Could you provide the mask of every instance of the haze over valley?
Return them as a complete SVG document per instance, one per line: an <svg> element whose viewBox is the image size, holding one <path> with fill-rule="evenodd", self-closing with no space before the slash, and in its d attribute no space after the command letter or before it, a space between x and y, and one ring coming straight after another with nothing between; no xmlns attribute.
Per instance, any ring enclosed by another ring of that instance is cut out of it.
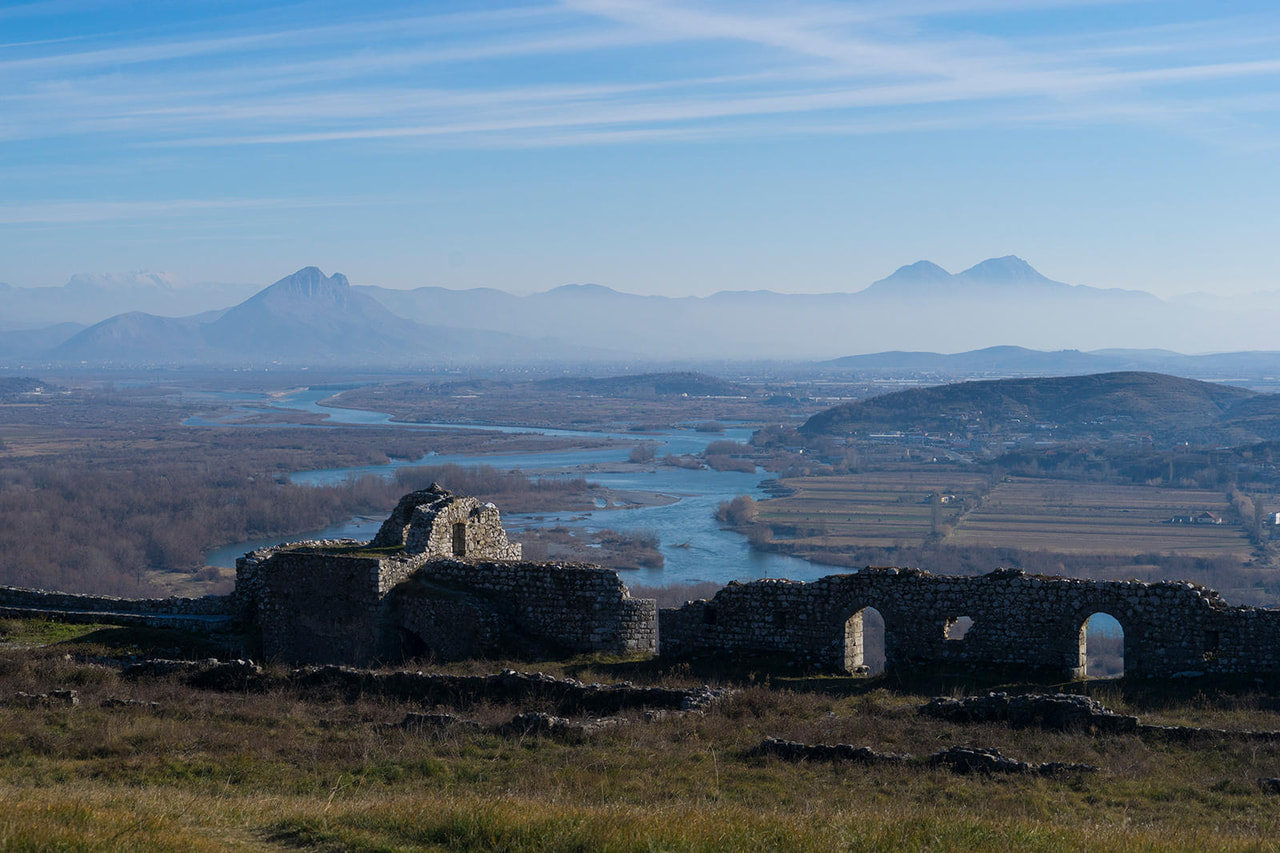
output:
<svg viewBox="0 0 1280 853"><path fill-rule="evenodd" d="M912 358L857 359L850 356L918 350L915 367L927 365L923 353L955 353L1005 346L1003 368L1015 372L1065 372L1118 366L1177 365L1176 354L1273 349L1280 320L1280 300L1267 301L1264 294L1228 299L1213 307L1161 300L1146 292L1063 284L1045 277L1019 257L990 259L954 275L925 260L906 266L863 289L847 293L808 294L726 290L706 297L637 296L597 285L568 285L522 297L488 287L461 291L431 286L402 290L349 282L347 276L307 267L238 302L229 301L247 288L173 288L162 276L77 277L62 288L7 288L4 295L10 310L0 335L0 359L67 364L140 365L308 363L406 367L441 364L682 362L845 359L834 364L851 367L911 366ZM160 309L181 307L203 309L183 317ZM1047 350L1080 350L1084 353L1042 354ZM1019 359L1017 348L1038 350Z"/></svg>

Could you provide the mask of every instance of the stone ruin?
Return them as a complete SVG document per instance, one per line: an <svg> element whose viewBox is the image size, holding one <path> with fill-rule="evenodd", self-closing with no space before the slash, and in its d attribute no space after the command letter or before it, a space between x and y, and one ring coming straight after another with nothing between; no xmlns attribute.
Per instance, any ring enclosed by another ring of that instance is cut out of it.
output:
<svg viewBox="0 0 1280 853"><path fill-rule="evenodd" d="M633 599L614 571L588 564L522 561L520 545L508 542L496 506L453 494L434 484L431 488L405 495L372 541L303 542L252 551L237 561L236 597L242 619L260 626L265 657L295 662L360 664L420 657L448 660L499 653L548 654L591 652L656 652L656 606L653 600Z"/></svg>
<svg viewBox="0 0 1280 853"><path fill-rule="evenodd" d="M1124 675L1161 677L1280 672L1280 610L1228 605L1216 591L1193 583L1088 580L1035 575L1003 568L982 576L941 576L917 569L869 568L856 573L830 576L808 583L778 580L731 583L712 598L660 611L661 650L664 656L777 654L801 663L836 671L863 672L864 614L872 607L884 618L885 670L930 666L976 671L996 667L1018 667L1071 678L1085 677L1085 627L1090 617L1100 613L1113 617L1122 626ZM961 637L954 629L960 622L969 626Z"/></svg>
<svg viewBox="0 0 1280 853"><path fill-rule="evenodd" d="M1011 666L1071 678L1085 676L1085 626L1092 615L1106 613L1122 625L1125 676L1175 677L1208 674L1280 674L1280 610L1228 605L1216 591L1191 583L1087 580L1033 575L1005 568L980 576L939 576L918 569L872 568L806 583L772 579L730 584L713 597L658 612L654 600L633 599L615 571L595 565L521 560L520 545L508 541L497 507L434 486L404 496L372 541L301 542L256 550L238 560L235 594L194 599L135 600L0 587L0 615L33 616L100 623L156 625L217 632L239 623L260 628L265 658L296 663L360 665L427 657L443 660L511 653L534 657L588 652L655 653L668 657L775 655L794 663L835 671L864 672L864 616L872 607L883 617L886 670L936 666L963 672Z"/></svg>
<svg viewBox="0 0 1280 853"><path fill-rule="evenodd" d="M404 495L370 544L370 548L400 548L405 554L493 560L520 560L522 546L508 542L500 520L498 509L493 503L481 503L474 497L456 496L434 483L430 488Z"/></svg>

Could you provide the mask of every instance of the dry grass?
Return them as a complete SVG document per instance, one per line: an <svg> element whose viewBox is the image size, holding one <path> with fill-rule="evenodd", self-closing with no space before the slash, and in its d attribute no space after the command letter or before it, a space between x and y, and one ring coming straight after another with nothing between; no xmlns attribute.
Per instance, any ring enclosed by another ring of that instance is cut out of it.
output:
<svg viewBox="0 0 1280 853"><path fill-rule="evenodd" d="M930 694L900 684L843 679L780 680L759 672L736 678L739 693L705 714L644 721L571 741L455 729L421 735L389 726L420 705L368 696L350 703L317 700L285 689L264 695L194 691L173 680L125 681L113 669L68 659L68 653L104 652L64 638L45 648L0 649L0 848L19 850L191 850L258 849L514 851L781 850L1271 850L1280 825L1276 799L1257 788L1257 777L1280 775L1280 745L1231 742L1208 748L1144 742L1140 739L949 724L918 717L914 708ZM873 768L755 757L751 749L767 735L807 742L848 743L923 757L953 743L993 746L1023 761L1083 761L1101 767L1097 774L1060 778L958 776L918 765ZM1108 705L1146 716L1235 727L1280 728L1271 693L1177 694L1113 683L1097 686ZM708 673L665 673L643 662L587 661L543 664L544 671L592 680L700 684ZM79 690L79 707L24 707L1 701L19 691L46 692L59 686ZM490 726L530 708L491 705L457 711ZM109 696L159 704L102 708Z"/></svg>

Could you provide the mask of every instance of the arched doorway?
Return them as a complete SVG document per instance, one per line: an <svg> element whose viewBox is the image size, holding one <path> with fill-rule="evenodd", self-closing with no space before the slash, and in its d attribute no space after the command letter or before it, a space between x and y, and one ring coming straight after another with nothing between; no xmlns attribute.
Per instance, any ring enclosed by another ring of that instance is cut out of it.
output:
<svg viewBox="0 0 1280 853"><path fill-rule="evenodd" d="M864 673L868 675L878 675L885 670L885 622L879 611L872 607L864 607L853 614L845 623L845 670L851 673Z"/></svg>
<svg viewBox="0 0 1280 853"><path fill-rule="evenodd" d="M1079 671L1089 678L1117 678L1124 676L1124 657L1125 647L1123 627L1116 618L1106 612L1097 612L1090 615L1081 625L1079 631Z"/></svg>

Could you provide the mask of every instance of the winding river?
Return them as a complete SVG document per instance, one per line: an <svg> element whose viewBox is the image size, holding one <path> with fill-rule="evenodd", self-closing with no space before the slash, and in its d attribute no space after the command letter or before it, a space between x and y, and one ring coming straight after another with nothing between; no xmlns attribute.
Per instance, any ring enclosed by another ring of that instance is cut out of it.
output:
<svg viewBox="0 0 1280 853"><path fill-rule="evenodd" d="M571 513L506 514L503 521L517 542L522 527L560 525L590 529L647 530L657 534L666 565L661 569L624 571L626 583L656 586L778 577L805 581L844 570L791 557L753 551L743 536L720 528L713 514L720 503L745 493L761 499L762 473L721 472L662 466L628 466L616 471L634 445L645 439L655 441L658 455L700 453L712 440L746 441L751 430L731 427L722 434L700 433L691 429L676 429L646 434L570 431L526 427L459 424L400 424L381 412L323 407L318 403L336 391L331 389L304 389L270 401L273 407L323 414L331 425L375 425L411 429L465 429L611 439L627 442L622 446L593 450L474 455L428 455L416 461L398 460L379 465L297 472L291 478L294 483L321 486L364 475L391 476L397 468L430 464L486 465L505 470L518 469L541 474L579 473L609 489L660 493L676 499L665 505ZM297 538L372 538L382 518L356 518ZM229 567L248 549L275 544L274 540L239 543L214 550L206 558L209 565ZM260 409L268 401L257 395L225 396L219 399ZM211 423L193 417L188 424L201 425Z"/></svg>

